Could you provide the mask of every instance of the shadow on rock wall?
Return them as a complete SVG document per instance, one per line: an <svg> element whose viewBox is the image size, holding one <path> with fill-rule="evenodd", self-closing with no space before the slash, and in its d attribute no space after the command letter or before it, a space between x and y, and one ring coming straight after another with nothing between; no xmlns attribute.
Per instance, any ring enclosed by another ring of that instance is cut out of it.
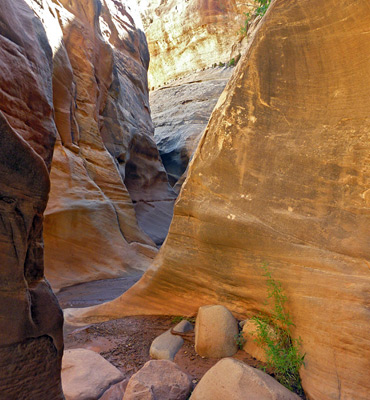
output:
<svg viewBox="0 0 370 400"><path fill-rule="evenodd" d="M63 346L62 328L63 316L56 299L48 283L44 278L44 261L42 233L44 212L50 187L49 172L56 132L53 116L51 76L52 78L52 53L42 25L23 0L15 2L3 0L0 6L0 204L0 397L10 399L63 399L60 377L61 361Z"/></svg>

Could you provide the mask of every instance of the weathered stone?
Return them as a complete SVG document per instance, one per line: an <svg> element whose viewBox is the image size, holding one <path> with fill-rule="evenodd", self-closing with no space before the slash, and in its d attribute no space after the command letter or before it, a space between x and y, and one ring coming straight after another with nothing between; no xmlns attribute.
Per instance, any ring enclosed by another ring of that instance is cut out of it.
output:
<svg viewBox="0 0 370 400"><path fill-rule="evenodd" d="M152 358L160 360L160 359L169 360L173 361L176 354L182 346L184 341L182 337L177 335L172 335L171 329L156 338L152 343L150 349L150 355ZM172 329L176 332L184 333L189 331L193 329L192 325L188 320L183 320Z"/></svg>
<svg viewBox="0 0 370 400"><path fill-rule="evenodd" d="M192 324L188 321L188 320L184 319L178 323L173 329L173 331L181 333L186 333L192 331L194 328Z"/></svg>
<svg viewBox="0 0 370 400"><path fill-rule="evenodd" d="M123 379L123 376L121 372L96 352L84 349L73 349L64 351L62 363L62 382L63 390L66 400L86 400L99 398L109 386Z"/></svg>
<svg viewBox="0 0 370 400"><path fill-rule="evenodd" d="M40 400L63 399L60 377L61 361L63 346L62 328L63 320L61 311L48 283L44 278L43 227L43 216L50 187L49 172L56 132L53 115L51 76L52 72L52 53L41 23L24 1L2 0L0 4L0 397L4 399L25 399Z"/></svg>
<svg viewBox="0 0 370 400"><path fill-rule="evenodd" d="M301 398L290 391L270 376L260 370L251 367L241 361L230 358L226 358L221 360L204 375L196 387L189 400L238 400L242 399L255 400L298 400Z"/></svg>
<svg viewBox="0 0 370 400"><path fill-rule="evenodd" d="M274 279L280 281L287 298L287 308L295 324L293 337L301 337L306 366L301 371L303 387L311 400L327 400L337 397L367 400L370 387L367 371L370 367L369 325L370 316L365 304L369 304L370 226L369 156L370 152L368 98L370 83L369 33L370 9L367 0L334 1L304 0L297 2L274 0L264 18L245 57L241 59L222 96L190 165L188 177L177 202L169 234L152 267L137 285L113 302L91 309L73 311L74 319L119 317L124 315L160 313L192 315L200 305L213 303L224 304L237 316L244 317L262 311L267 292L260 265L267 261Z"/></svg>
<svg viewBox="0 0 370 400"><path fill-rule="evenodd" d="M169 330L157 337L152 343L150 349L150 357L154 359L161 360L168 360L173 361L176 354L179 351L183 344L183 338L180 336L176 336L171 334L171 330Z"/></svg>
<svg viewBox="0 0 370 400"><path fill-rule="evenodd" d="M128 382L129 381L125 380L111 386L110 388L105 391L103 395L98 399L100 400L122 400L124 393L126 387Z"/></svg>
<svg viewBox="0 0 370 400"><path fill-rule="evenodd" d="M203 306L199 308L196 320L195 329L195 350L200 356L212 358L220 358L234 355L238 349L236 342L236 337L239 331L237 321L226 307L219 305L211 305L209 306Z"/></svg>
<svg viewBox="0 0 370 400"><path fill-rule="evenodd" d="M158 399L165 400L184 400L188 399L192 387L192 383L188 375L182 371L176 364L171 361L165 360L153 360L147 362L138 372L131 377L122 400L154 400Z"/></svg>
<svg viewBox="0 0 370 400"><path fill-rule="evenodd" d="M248 319L243 325L242 330L243 350L248 353L255 358L263 362L267 363L266 347L262 346L258 343L256 341L258 333L257 323L252 319ZM268 329L269 337L275 340L277 339L276 333L270 325L266 328Z"/></svg>
<svg viewBox="0 0 370 400"><path fill-rule="evenodd" d="M165 168L169 177L170 182L173 186L185 171L211 115L213 109L217 101L232 73L233 68L211 68L204 71L195 72L172 82L164 87L150 92L150 103L155 130L154 137Z"/></svg>
<svg viewBox="0 0 370 400"><path fill-rule="evenodd" d="M171 0L165 2L160 0L139 0L146 35L151 56L151 61L149 71L149 81L150 87L156 87L177 77L223 62L229 62L232 45L238 41L238 32L245 20L245 13L256 7L252 2L248 3L237 0L208 1L200 0L177 1Z"/></svg>

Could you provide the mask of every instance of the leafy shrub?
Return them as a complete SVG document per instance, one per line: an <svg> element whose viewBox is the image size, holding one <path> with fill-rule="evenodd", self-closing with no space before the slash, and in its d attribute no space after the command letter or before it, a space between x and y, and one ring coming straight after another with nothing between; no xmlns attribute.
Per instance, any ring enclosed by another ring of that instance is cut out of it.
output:
<svg viewBox="0 0 370 400"><path fill-rule="evenodd" d="M305 355L300 353L301 339L293 339L291 336L291 328L294 324L289 313L284 308L287 298L283 291L281 283L274 280L267 265L262 265L263 273L267 280L268 296L273 302L273 310L271 315L263 314L253 317L257 327L256 336L255 340L258 345L265 349L267 358L267 366L272 369L277 380L287 388L301 395L304 395L299 374L299 370L304 363L304 359Z"/></svg>
<svg viewBox="0 0 370 400"><path fill-rule="evenodd" d="M266 12L271 2L271 0L255 0L255 1L258 5L255 11L255 14L261 16L263 16Z"/></svg>
<svg viewBox="0 0 370 400"><path fill-rule="evenodd" d="M243 349L244 345L246 342L246 340L244 336L242 331L238 333L240 334L235 335L235 339L236 345L237 345L239 349Z"/></svg>
<svg viewBox="0 0 370 400"><path fill-rule="evenodd" d="M256 4L256 8L253 13L248 12L243 14L247 17L246 18L243 25L240 29L239 33L244 36L246 36L247 35L248 27L250 20L255 16L263 16L266 12L271 2L271 0L253 0Z"/></svg>

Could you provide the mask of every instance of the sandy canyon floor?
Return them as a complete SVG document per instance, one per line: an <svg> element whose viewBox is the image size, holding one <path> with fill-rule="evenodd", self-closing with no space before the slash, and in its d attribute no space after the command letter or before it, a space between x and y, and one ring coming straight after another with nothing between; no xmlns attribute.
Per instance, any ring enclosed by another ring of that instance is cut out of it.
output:
<svg viewBox="0 0 370 400"><path fill-rule="evenodd" d="M65 349L85 348L97 352L121 371L125 377L123 387L128 383L129 378L143 366L146 362L150 360L149 351L152 341L158 336L175 325L179 322L179 316L133 316L120 319L80 327L64 324L64 335ZM80 284L62 289L57 295L59 301L62 308L79 307L87 307L111 300L121 295L140 279L140 275L131 277L103 280ZM194 346L194 333L184 339L184 344L175 357L174 361L186 372L192 377L192 381L196 385L202 377L219 359L203 358L196 354ZM233 357L255 367L260 367L264 365L240 349Z"/></svg>

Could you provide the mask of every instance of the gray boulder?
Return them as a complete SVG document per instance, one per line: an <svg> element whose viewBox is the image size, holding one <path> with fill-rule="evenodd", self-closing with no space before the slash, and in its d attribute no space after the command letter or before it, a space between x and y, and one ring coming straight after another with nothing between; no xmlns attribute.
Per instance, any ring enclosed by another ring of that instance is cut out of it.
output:
<svg viewBox="0 0 370 400"><path fill-rule="evenodd" d="M137 373L133 375L129 381L128 385L122 400L188 400L192 387L192 383L190 377L179 368L176 364L171 361L165 360L151 360L146 363Z"/></svg>
<svg viewBox="0 0 370 400"><path fill-rule="evenodd" d="M172 334L170 329L156 338L152 343L150 349L150 354L151 358L159 360L169 360L173 361L176 354L182 346L184 341L182 337L177 335ZM173 330L176 332L183 333L187 332L193 329L192 324L186 320L182 320L179 324L177 324Z"/></svg>
<svg viewBox="0 0 370 400"><path fill-rule="evenodd" d="M90 350L82 349L65 350L62 361L62 384L63 390L66 400L89 400L99 398L109 386L119 381L123 380L123 375L119 370L97 353Z"/></svg>
<svg viewBox="0 0 370 400"><path fill-rule="evenodd" d="M204 306L199 308L195 328L195 351L201 356L211 358L219 358L232 356L237 352L238 348L235 339L239 331L237 321L226 307L219 305L214 305L210 306Z"/></svg>
<svg viewBox="0 0 370 400"><path fill-rule="evenodd" d="M300 397L287 389L270 376L260 370L253 368L242 362L231 358L226 358L221 360L205 374L196 387L189 400L239 400L243 399L252 400L300 400Z"/></svg>

